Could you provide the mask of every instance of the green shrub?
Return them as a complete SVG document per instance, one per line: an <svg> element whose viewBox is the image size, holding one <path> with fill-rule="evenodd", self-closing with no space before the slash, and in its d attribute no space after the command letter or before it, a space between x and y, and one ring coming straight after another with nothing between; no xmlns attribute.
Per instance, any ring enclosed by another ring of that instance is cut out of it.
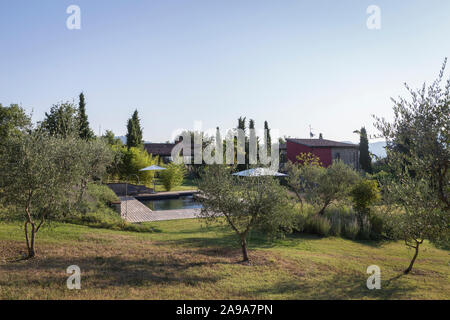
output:
<svg viewBox="0 0 450 320"><path fill-rule="evenodd" d="M99 184L92 183L87 185L87 195L92 199L97 202L99 202L104 204L109 205L113 202L119 200L118 196L111 190L108 186Z"/></svg>
<svg viewBox="0 0 450 320"><path fill-rule="evenodd" d="M331 225L330 234L334 236L340 237L341 235L341 231L343 226L341 217L338 215L332 215L330 219Z"/></svg>
<svg viewBox="0 0 450 320"><path fill-rule="evenodd" d="M153 181L155 172L150 170L148 171L141 171L139 170L149 166L158 164L158 156L149 155L143 148L132 147L128 149L126 146L115 145L112 147L116 154L115 165L109 171L109 178L113 180L119 180L123 182L130 182L143 184L151 188Z"/></svg>
<svg viewBox="0 0 450 320"><path fill-rule="evenodd" d="M371 236L370 234L371 239L376 240L380 240L382 237L384 230L384 220L377 214L372 213L370 216L371 232Z"/></svg>
<svg viewBox="0 0 450 320"><path fill-rule="evenodd" d="M345 226L344 224L343 233L344 237L354 240L356 239L359 233L360 229L358 222L356 218L355 218L346 222Z"/></svg>
<svg viewBox="0 0 450 320"><path fill-rule="evenodd" d="M383 214L378 207L373 208L371 215L362 217L362 223L359 222L360 217L356 211L350 206L343 204L332 205L326 209L324 215L317 215L317 207L305 202L303 208L297 216L297 222L295 227L295 231L316 234L323 236L334 236L341 237L353 240L358 239L371 240L379 240L385 237L384 233L386 233Z"/></svg>
<svg viewBox="0 0 450 320"><path fill-rule="evenodd" d="M371 224L369 219L367 216L363 216L365 217L362 217L362 222L360 226L359 234L358 235L358 239L369 240L370 240L371 236Z"/></svg>
<svg viewBox="0 0 450 320"><path fill-rule="evenodd" d="M306 222L306 229L308 233L318 234L318 235L326 237L330 235L331 224L328 218L317 215L309 216Z"/></svg>
<svg viewBox="0 0 450 320"><path fill-rule="evenodd" d="M156 232L157 230L149 224L132 224L127 222L120 217L115 211L111 210L104 210L96 212L91 212L84 214L78 214L72 215L64 220L64 222L92 227L96 228L100 228L123 231L142 232Z"/></svg>
<svg viewBox="0 0 450 320"><path fill-rule="evenodd" d="M114 230L141 232L154 232L154 228L147 224L145 225L131 224L122 219L118 213L110 207L111 203L119 199L111 189L105 185L91 183L87 187L87 191L83 201L77 209L79 210L70 213L61 219L65 222L93 227L98 228L102 228Z"/></svg>
<svg viewBox="0 0 450 320"><path fill-rule="evenodd" d="M355 210L361 214L368 213L369 206L376 202L380 197L380 191L377 180L362 179L356 184L352 188L350 192Z"/></svg>
<svg viewBox="0 0 450 320"><path fill-rule="evenodd" d="M297 210L301 212L297 215L297 220L294 226L294 232L307 232L306 230L308 218L309 217L314 215L316 210L313 206L308 203L304 204L301 210L300 211L301 205L297 203L296 206Z"/></svg>
<svg viewBox="0 0 450 320"><path fill-rule="evenodd" d="M176 187L181 185L187 172L185 167L184 164L179 164L171 163L164 167L167 169L160 172L160 178L163 185L166 190L169 191Z"/></svg>

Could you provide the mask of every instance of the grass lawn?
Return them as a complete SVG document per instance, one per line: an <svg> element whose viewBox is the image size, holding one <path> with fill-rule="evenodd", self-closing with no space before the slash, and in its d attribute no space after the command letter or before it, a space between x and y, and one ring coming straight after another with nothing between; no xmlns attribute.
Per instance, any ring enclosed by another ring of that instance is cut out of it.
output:
<svg viewBox="0 0 450 320"><path fill-rule="evenodd" d="M152 223L160 232L146 234L99 229L67 224L56 224L39 232L37 240L37 258L28 261L8 262L20 252L25 252L24 237L21 224L0 222L0 299L423 299L450 299L449 262L449 252L437 249L425 242L411 275L397 277L407 265L412 254L401 242L391 243L358 242L336 238L323 238L305 235L293 235L273 243L267 242L254 233L249 242L252 265L239 263L241 254L233 234L217 226L204 227L200 220L190 219ZM366 286L366 268L374 263L381 268L382 290L368 290ZM66 285L66 268L74 264L81 267L81 290L67 290Z"/></svg>

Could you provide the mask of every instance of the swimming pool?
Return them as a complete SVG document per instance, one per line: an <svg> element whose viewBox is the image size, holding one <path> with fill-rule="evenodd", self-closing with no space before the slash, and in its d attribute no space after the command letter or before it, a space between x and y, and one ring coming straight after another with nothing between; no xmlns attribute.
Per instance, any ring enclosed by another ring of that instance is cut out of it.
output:
<svg viewBox="0 0 450 320"><path fill-rule="evenodd" d="M140 201L147 206L153 211L173 210L182 209L197 209L202 208L202 205L194 199L193 195L189 195L185 196L181 196L177 198L172 198L153 200Z"/></svg>

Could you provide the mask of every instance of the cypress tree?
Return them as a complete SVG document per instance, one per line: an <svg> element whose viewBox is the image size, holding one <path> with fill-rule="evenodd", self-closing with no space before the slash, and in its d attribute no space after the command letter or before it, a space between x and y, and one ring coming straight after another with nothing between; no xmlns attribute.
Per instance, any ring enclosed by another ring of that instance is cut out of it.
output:
<svg viewBox="0 0 450 320"><path fill-rule="evenodd" d="M360 140L359 149L360 155L359 160L362 171L363 170L368 173L372 173L371 157L370 157L368 141L367 134L365 127L362 127L360 133Z"/></svg>
<svg viewBox="0 0 450 320"><path fill-rule="evenodd" d="M238 164L237 166L237 170L240 171L244 170L248 168L248 140L246 134L246 117L239 117L238 121L238 125L237 129L239 129L243 130L244 136L244 151L243 149L244 155L244 164ZM235 141L236 149L237 151L237 140L235 137Z"/></svg>
<svg viewBox="0 0 450 320"><path fill-rule="evenodd" d="M140 121L137 110L135 110L131 118L128 120L127 125L127 132L126 136L127 140L127 145L128 149L132 147L138 147L142 146L143 140L142 142L143 131L140 124Z"/></svg>
<svg viewBox="0 0 450 320"><path fill-rule="evenodd" d="M264 142L266 146L268 154L270 155L271 153L271 140L270 129L266 120L264 123L265 134L264 137Z"/></svg>
<svg viewBox="0 0 450 320"><path fill-rule="evenodd" d="M88 140L94 137L94 132L90 129L88 119L86 112L86 107L85 98L83 93L80 93L79 98L78 118L79 126L79 136L81 139Z"/></svg>
<svg viewBox="0 0 450 320"><path fill-rule="evenodd" d="M256 135L255 127L255 123L253 119L250 119L249 124L249 131L250 129L249 136L249 147L248 149L249 153L253 153L253 155L250 159L250 155L249 158L249 163L250 161L254 162L258 162L258 157L259 143L258 138Z"/></svg>
<svg viewBox="0 0 450 320"><path fill-rule="evenodd" d="M217 153L216 160L216 164L223 164L224 154L224 141L223 141L221 136L219 127L216 127L216 134L215 139L216 147L215 152Z"/></svg>

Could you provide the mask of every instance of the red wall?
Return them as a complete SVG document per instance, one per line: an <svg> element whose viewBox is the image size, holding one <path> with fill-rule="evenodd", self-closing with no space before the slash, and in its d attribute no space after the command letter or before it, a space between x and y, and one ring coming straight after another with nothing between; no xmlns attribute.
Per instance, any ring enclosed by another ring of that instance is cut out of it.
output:
<svg viewBox="0 0 450 320"><path fill-rule="evenodd" d="M302 153L311 153L320 158L320 162L324 165L323 166L327 167L332 164L332 157L331 148L313 148L303 145L289 141L287 141L286 144L287 159L293 162L298 162L296 157Z"/></svg>

